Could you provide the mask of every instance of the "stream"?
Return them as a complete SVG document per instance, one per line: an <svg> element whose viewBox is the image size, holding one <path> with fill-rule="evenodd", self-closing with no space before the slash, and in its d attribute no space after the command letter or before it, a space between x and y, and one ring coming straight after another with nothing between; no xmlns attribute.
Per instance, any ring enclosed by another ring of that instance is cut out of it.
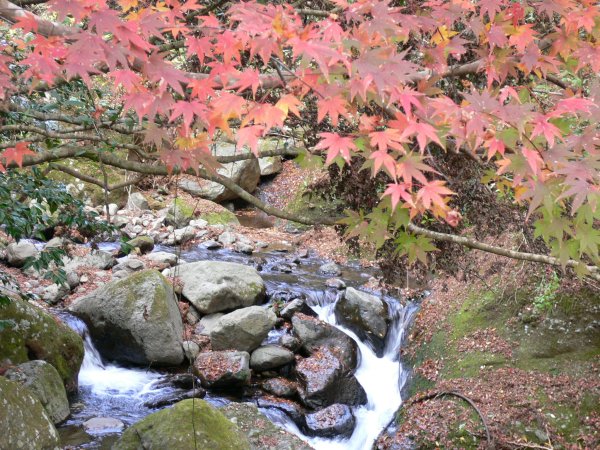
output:
<svg viewBox="0 0 600 450"><path fill-rule="evenodd" d="M325 261L313 258L303 259L293 273L284 273L277 271L277 267L289 259L288 255L276 252L260 253L250 257L226 250L207 250L201 247L182 251L180 256L184 261L217 260L249 264L251 258L263 258L261 274L267 287L267 292L290 291L304 295L309 306L318 314L320 319L337 327L357 342L361 354L355 375L366 391L368 400L366 405L353 408L356 419L356 428L349 439L331 439L306 437L282 411L260 408L274 423L304 439L317 450L343 449L348 450L368 450L381 431L388 425L402 401L401 392L408 375L398 358L404 335L417 309L416 304L409 302L404 306L396 299L386 296L391 322L383 356L379 358L372 349L352 332L336 324L333 309L339 293L325 286L325 281L330 277L318 274L318 269ZM154 411L144 406L144 402L165 394L174 389L160 384L166 374L159 371L119 366L103 360L91 340L84 322L63 312L62 318L84 338L85 356L79 375L79 394L72 400L73 414L59 429L64 445L70 448L93 449L109 449L118 438L122 430L115 428L96 433L83 431L83 422L94 417L108 417L121 420L127 427ZM374 273L362 270L358 265L342 266L342 278L348 286L357 287L365 283ZM218 407L232 400L209 394L204 399ZM156 246L155 251L176 252L172 247ZM271 341L277 338L277 331L273 331L266 340ZM112 246L105 243L105 250Z"/></svg>

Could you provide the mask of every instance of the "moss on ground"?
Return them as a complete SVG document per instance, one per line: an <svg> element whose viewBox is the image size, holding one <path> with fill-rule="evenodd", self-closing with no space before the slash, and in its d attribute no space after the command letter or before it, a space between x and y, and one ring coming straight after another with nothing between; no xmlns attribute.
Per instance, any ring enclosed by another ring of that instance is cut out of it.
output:
<svg viewBox="0 0 600 450"><path fill-rule="evenodd" d="M199 218L207 221L209 225L220 225L218 224L227 225L239 225L239 222L235 214L228 210L217 212L212 212L200 214Z"/></svg>
<svg viewBox="0 0 600 450"><path fill-rule="evenodd" d="M594 373L593 368L600 360L600 293L584 289L573 292L562 292L548 296L552 299L543 311L534 307L539 297L539 290L533 283L524 283L509 293L501 284L503 280L497 279L493 284L494 290L483 291L472 289L456 309L446 317L429 341L417 347L410 361L416 368L432 361L441 362L436 381L432 381L417 371L407 389L410 396L458 380L467 379L480 380L485 372L492 374L500 368L517 369L540 378L568 376L585 384L584 373ZM584 394L583 401L559 400L548 394L548 385L535 387L536 394L522 401L527 405L536 404L538 416L543 417L554 435L564 442L578 442L582 434L593 434L594 422L589 422L589 417L600 417L600 397L597 390ZM512 355L471 348L461 348L459 344L480 331L494 329L499 337L512 345ZM515 422L504 434L520 437L538 445L546 444L549 436L539 421L529 422L525 413L523 420ZM458 429L447 437L459 448L476 448L480 441ZM401 408L395 422L400 425L405 422L407 415ZM417 442L418 448L427 448L427 441ZM564 448L560 443L554 442L555 448ZM515 383L521 382L516 376Z"/></svg>

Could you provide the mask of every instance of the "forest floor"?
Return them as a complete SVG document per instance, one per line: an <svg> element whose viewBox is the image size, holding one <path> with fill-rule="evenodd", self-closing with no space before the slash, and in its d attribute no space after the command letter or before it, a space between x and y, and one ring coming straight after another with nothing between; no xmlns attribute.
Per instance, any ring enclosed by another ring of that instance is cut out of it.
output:
<svg viewBox="0 0 600 450"><path fill-rule="evenodd" d="M405 396L406 400L394 423L378 440L377 449L428 448L488 448L585 449L600 448L600 288L561 276L551 268L472 251L465 254L461 266L470 266L469 271L459 271L454 275L438 273L430 286L430 295L423 299L408 342L403 351L403 359L415 368ZM502 238L506 244L514 243L516 237L505 234ZM486 441L487 432L492 442Z"/></svg>

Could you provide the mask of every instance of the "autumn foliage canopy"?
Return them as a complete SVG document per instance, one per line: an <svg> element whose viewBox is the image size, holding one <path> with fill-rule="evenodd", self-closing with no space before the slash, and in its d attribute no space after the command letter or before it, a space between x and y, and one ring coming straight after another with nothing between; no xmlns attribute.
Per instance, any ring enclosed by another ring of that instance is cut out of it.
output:
<svg viewBox="0 0 600 450"><path fill-rule="evenodd" d="M159 160L170 170L211 170L211 143L226 138L259 154L259 139L272 133L285 133L303 121L310 123L318 135L311 152L330 164L345 164L359 157L373 176L384 172L387 186L381 193L381 204L367 215L352 211L345 222L361 237L384 236L391 230L409 230L409 223L420 224L424 216L456 226L462 217L453 207L453 193L434 165L433 151L453 152L489 168L484 182L528 207L528 217L556 259L586 262L573 267L583 273L597 265L600 239L598 228L600 87L596 75L600 68L600 9L593 0L405 0L329 0L313 11L301 2L217 1L51 0L29 9L1 0L0 15L6 20L0 50L0 99L10 118L0 129L4 137L0 168L48 161L63 148L84 148L101 141L122 148L141 147L147 160ZM51 92L76 84L89 93L93 108L70 116L70 127L51 130L26 121L32 118L61 120L58 113L33 108ZM136 137L130 142L108 139L107 134L122 132ZM403 246L429 246L423 239L403 239ZM93 94L98 86L111 93L101 99Z"/></svg>

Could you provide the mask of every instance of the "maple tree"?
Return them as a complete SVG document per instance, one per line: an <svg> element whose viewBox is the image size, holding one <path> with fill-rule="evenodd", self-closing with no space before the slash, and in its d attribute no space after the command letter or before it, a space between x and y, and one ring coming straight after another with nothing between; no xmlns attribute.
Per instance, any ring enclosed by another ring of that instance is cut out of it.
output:
<svg viewBox="0 0 600 450"><path fill-rule="evenodd" d="M274 132L292 135L307 122L316 142L311 151L328 164L345 164L360 158L368 171L387 180L379 204L369 212L350 211L344 220L349 234L381 244L394 237L401 251L422 260L434 240L445 240L512 257L574 268L578 273L599 279L599 151L600 85L595 75L600 69L600 8L592 0L325 0L318 9L305 9L304 2L96 0L0 1L0 16L6 23L0 48L0 96L3 114L0 169L51 163L67 158L85 158L142 174L161 175L186 171L220 183L270 214L310 224L310 219L271 208L214 171L215 164L249 157L243 154L214 159L210 146L226 138L262 157L290 153L289 149L259 152L258 140ZM436 151L455 153L487 170L484 182L528 207L528 219L549 248L550 256L499 249L462 236L428 230L420 224L425 217L457 226L462 216L452 207L454 194L434 164ZM137 153L135 161L118 156L118 149Z"/></svg>

